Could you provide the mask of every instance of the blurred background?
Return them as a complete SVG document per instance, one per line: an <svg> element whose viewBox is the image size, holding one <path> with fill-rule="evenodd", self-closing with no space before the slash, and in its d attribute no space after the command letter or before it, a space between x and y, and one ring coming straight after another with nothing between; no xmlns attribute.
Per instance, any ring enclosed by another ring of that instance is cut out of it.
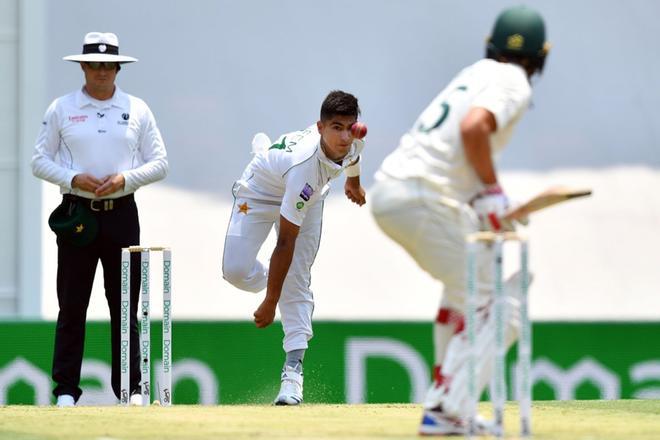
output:
<svg viewBox="0 0 660 440"><path fill-rule="evenodd" d="M83 76L78 64L62 61L63 56L80 53L84 34L92 30L118 34L121 53L139 58L140 62L125 66L118 75L117 86L149 103L167 145L171 171L166 180L137 191L144 244L173 247L173 317L194 327L196 321L248 321L263 296L238 291L222 280L220 269L225 230L232 207L231 186L250 159L250 140L260 130L272 137L315 123L323 97L334 88L350 92L359 97L363 119L369 127L361 177L368 194L376 169L421 112L455 74L484 55L485 41L500 10L516 3L530 4L543 15L552 47L543 76L534 79L534 100L499 162L501 179L511 199L522 201L554 184L593 188L594 196L536 213L526 231L531 241L531 266L536 278L531 290L531 316L540 325L561 322L583 328L586 334L600 334L587 324L644 325L643 334L657 339L660 304L660 233L660 127L660 91L656 25L660 3L650 0L517 1L375 0L325 2L302 0L188 1L0 0L0 135L0 182L6 195L0 214L0 313L5 323L52 326L57 315L55 238L45 220L60 201L58 189L31 176L31 154L45 109L53 99L83 86ZM312 272L316 319L341 325L341 321L420 325L422 359L430 360L430 323L435 314L443 287L417 268L409 257L377 229L367 206L359 208L345 200L339 180L325 208L323 240ZM609 397L642 393L631 385L660 379L660 353L650 351L638 337L620 330L622 344L640 348L635 361L622 366L619 388L608 387ZM108 319L100 268L87 317L102 321ZM52 351L50 330L45 330L44 360L33 360L47 371ZM584 362L580 345L575 358L557 362L566 367ZM260 256L267 260L273 245L272 237ZM336 343L340 354L352 344ZM10 349L5 364L18 359ZM318 333L313 348L323 350ZM357 394L347 391L339 402ZM510 271L516 259L508 258ZM276 345L280 333L272 333Z"/></svg>

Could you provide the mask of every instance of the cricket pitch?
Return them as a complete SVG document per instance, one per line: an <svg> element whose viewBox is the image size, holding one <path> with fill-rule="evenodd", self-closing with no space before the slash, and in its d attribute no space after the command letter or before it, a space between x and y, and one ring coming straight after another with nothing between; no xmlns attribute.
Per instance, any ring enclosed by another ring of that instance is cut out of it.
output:
<svg viewBox="0 0 660 440"><path fill-rule="evenodd" d="M282 407L258 405L143 407L87 407L65 408L29 406L0 406L0 439L25 440L70 440L187 439L195 440L215 439L416 439L421 413L421 405L404 404L332 405L304 404L298 407ZM570 401L534 402L532 416L533 439L579 440L613 440L617 439L648 440L660 438L660 400L628 400L624 401ZM506 438L517 438L518 428L517 405L508 403L505 415ZM481 404L480 413L489 416L490 404Z"/></svg>

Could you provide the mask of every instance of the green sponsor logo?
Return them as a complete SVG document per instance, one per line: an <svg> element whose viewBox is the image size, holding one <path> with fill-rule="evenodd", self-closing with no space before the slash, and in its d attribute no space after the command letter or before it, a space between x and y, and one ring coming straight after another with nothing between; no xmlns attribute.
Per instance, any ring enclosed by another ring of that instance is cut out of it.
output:
<svg viewBox="0 0 660 440"><path fill-rule="evenodd" d="M421 402L431 382L433 352L431 323L413 322L316 322L314 326L314 337L305 358L305 401L312 403L354 403ZM280 386L280 371L284 357L281 347L282 330L279 322L265 329L258 329L250 322L216 322L176 321L172 323L172 351L166 346L165 367L172 370L172 390L160 389L159 378L163 363L161 323L154 320L152 330L152 399L171 397L174 404L236 404L271 403ZM660 340L660 323L543 323L534 323L532 374L534 399L660 399L660 346L652 341ZM0 355L0 404L49 404L53 402L51 372L55 322L5 322L0 324L0 340L4 341ZM82 405L109 405L117 403L110 384L109 327L108 322L88 322L86 344L81 376ZM515 378L516 374L515 348L508 358L508 399L516 396ZM125 352L122 367L126 366Z"/></svg>
<svg viewBox="0 0 660 440"><path fill-rule="evenodd" d="M299 210L303 208L305 203L300 201L296 203L296 208Z"/></svg>

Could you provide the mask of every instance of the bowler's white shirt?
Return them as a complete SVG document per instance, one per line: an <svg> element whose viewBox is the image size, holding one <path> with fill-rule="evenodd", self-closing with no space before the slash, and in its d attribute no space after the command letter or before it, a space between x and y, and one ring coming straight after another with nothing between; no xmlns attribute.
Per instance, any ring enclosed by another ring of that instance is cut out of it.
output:
<svg viewBox="0 0 660 440"><path fill-rule="evenodd" d="M60 186L60 192L73 194L88 198L97 198L94 194L71 187L72 178L78 173L88 173L100 179L111 174L122 173L125 179L125 188L112 194L108 198L117 198L134 192L141 186L163 179L168 171L167 155L163 141L152 112L144 101L122 91L117 87L111 99L102 101L91 98L82 89L54 100L46 111L32 160L32 169L35 176Z"/></svg>
<svg viewBox="0 0 660 440"><path fill-rule="evenodd" d="M300 226L309 207L327 194L330 180L339 176L346 167L357 161L365 143L356 139L347 154L339 164L326 157L320 145L320 135L315 124L304 130L284 134L264 153L256 154L245 170L240 180L235 183L234 196L281 204L280 213L289 221Z"/></svg>
<svg viewBox="0 0 660 440"><path fill-rule="evenodd" d="M376 176L377 181L389 178L403 180L411 178L423 180L432 188L447 197L464 202L471 198L482 189L482 184L471 165L466 160L460 128L461 122L471 108L478 107L487 109L494 115L498 129L490 136L493 157L497 156L508 142L515 126L529 106L532 92L526 73L520 66L509 63L502 63L489 59L483 59L461 71L421 114L410 131L402 137L398 148L386 158Z"/></svg>

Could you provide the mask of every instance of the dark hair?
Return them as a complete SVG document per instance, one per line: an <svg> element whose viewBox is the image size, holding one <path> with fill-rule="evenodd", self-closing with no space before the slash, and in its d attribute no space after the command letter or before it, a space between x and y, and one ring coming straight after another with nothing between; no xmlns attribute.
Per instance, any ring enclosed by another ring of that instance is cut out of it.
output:
<svg viewBox="0 0 660 440"><path fill-rule="evenodd" d="M360 110L357 98L351 94L338 90L334 90L329 93L322 104L320 112L320 120L325 121L337 115L348 116L354 116L356 119L360 114Z"/></svg>
<svg viewBox="0 0 660 440"><path fill-rule="evenodd" d="M503 61L520 65L524 69L531 75L535 73L542 73L545 62L545 55L537 56L528 56L497 51L487 46L486 53L486 57L498 61Z"/></svg>

